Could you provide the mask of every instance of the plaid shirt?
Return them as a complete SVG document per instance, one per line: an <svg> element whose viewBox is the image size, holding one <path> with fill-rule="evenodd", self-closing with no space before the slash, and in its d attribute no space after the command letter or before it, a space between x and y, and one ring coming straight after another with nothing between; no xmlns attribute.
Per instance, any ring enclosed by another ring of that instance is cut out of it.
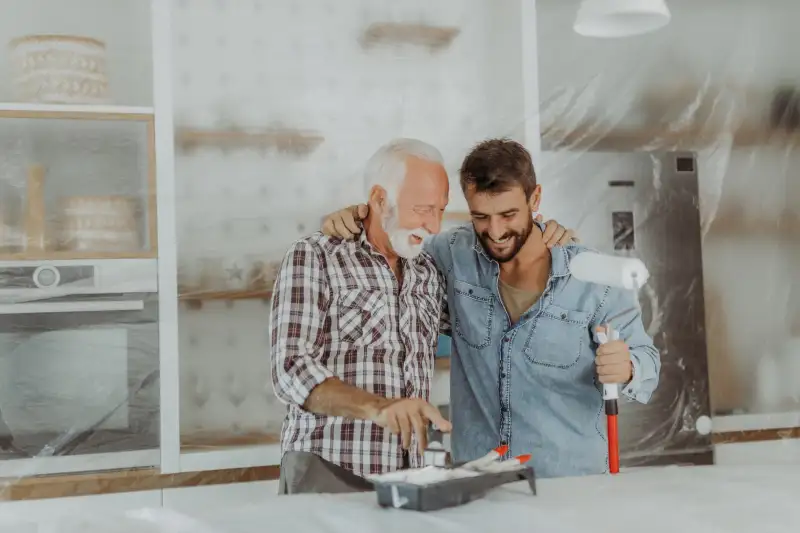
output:
<svg viewBox="0 0 800 533"><path fill-rule="evenodd" d="M402 469L404 453L399 437L369 421L316 415L301 408L314 387L331 377L386 398L429 398L440 324L445 330L449 327L445 305L445 284L431 257L424 252L412 260L403 260L403 282L401 287L385 258L370 245L363 231L359 240L349 241L327 237L318 232L294 243L286 254L274 287L272 311L272 343L273 383L276 394L289 407L281 434L282 451L308 451L362 476ZM408 452L411 467L421 466L421 457L415 446Z"/></svg>

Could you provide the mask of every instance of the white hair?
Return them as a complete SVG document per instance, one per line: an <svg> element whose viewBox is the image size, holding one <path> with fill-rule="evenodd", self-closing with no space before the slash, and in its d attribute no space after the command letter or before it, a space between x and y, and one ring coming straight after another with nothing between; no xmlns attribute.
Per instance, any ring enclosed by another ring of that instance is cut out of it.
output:
<svg viewBox="0 0 800 533"><path fill-rule="evenodd" d="M397 138L382 146L371 156L366 165L364 175L365 194L368 198L373 187L377 185L382 187L386 190L390 204L394 204L397 200L397 195L406 175L406 162L408 157L413 157L444 166L443 158L438 149L431 145L419 140L407 138Z"/></svg>

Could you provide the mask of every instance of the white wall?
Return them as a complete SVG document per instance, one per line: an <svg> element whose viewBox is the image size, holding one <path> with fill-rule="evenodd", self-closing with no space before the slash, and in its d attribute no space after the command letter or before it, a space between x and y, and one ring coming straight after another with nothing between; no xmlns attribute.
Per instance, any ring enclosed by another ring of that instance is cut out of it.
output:
<svg viewBox="0 0 800 533"><path fill-rule="evenodd" d="M266 128L279 121L285 126L318 130L326 141L307 159L254 151L221 152L215 148L177 156L179 259L183 281L206 267L220 270L233 261L280 260L290 242L317 229L323 214L362 199L360 174L365 161L378 146L397 136L417 137L437 145L444 155L451 178L451 208L465 208L455 173L467 149L482 138L494 135L524 136L520 0L375 1L308 0L301 2L179 0L174 1L174 89L177 125L200 127L236 125L245 128ZM198 310L180 310L183 431L276 428L284 412L271 394L267 321L269 308L260 302L236 302L232 309L222 302L210 302ZM434 53L418 47L362 49L358 41L361 33L371 22L417 22L461 28L451 47ZM233 392L243 393L246 399L237 407Z"/></svg>

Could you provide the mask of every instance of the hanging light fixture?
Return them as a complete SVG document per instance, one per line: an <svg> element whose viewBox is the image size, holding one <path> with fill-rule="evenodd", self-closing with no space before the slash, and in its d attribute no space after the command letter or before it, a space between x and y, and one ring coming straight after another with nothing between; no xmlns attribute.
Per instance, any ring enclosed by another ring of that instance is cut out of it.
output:
<svg viewBox="0 0 800 533"><path fill-rule="evenodd" d="M581 35L589 37L612 38L632 36L651 32L660 29L669 23L671 16L665 0L582 0L574 25L574 31Z"/></svg>

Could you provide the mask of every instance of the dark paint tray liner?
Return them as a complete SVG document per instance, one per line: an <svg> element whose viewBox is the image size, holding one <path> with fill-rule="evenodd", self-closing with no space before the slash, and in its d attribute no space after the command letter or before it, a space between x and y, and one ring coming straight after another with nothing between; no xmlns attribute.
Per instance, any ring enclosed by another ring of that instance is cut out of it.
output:
<svg viewBox="0 0 800 533"><path fill-rule="evenodd" d="M517 470L505 472L483 474L478 476L448 480L424 485L420 485L399 481L373 481L378 500L379 506L426 512L438 510L465 504L483 497L491 490L502 485L527 480L533 495L536 495L535 477L533 467L526 467Z"/></svg>

